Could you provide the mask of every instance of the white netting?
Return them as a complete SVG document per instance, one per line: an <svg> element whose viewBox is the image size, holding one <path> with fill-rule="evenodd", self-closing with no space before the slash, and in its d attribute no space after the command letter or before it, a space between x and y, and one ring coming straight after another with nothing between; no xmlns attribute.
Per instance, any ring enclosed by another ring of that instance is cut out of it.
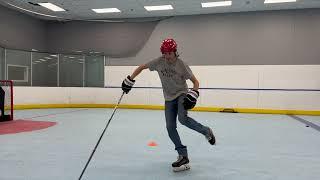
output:
<svg viewBox="0 0 320 180"><path fill-rule="evenodd" d="M5 115L10 115L12 120L13 116L13 85L12 81L10 81L0 80L0 85L5 94L4 98L4 105ZM3 100L3 98L2 100L0 96L0 105L3 105L1 104Z"/></svg>

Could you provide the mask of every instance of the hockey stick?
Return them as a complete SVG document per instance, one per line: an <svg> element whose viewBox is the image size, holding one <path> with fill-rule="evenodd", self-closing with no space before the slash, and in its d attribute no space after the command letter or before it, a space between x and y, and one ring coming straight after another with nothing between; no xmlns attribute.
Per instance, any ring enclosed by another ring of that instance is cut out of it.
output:
<svg viewBox="0 0 320 180"><path fill-rule="evenodd" d="M79 180L81 180L82 177L87 167L95 152L105 132L110 123L113 116L114 115L117 108L120 103L122 98L124 94L124 92L123 92L117 104L114 108L113 112L107 124L100 137L97 143L94 148L94 149L91 154L83 170L79 178Z"/></svg>

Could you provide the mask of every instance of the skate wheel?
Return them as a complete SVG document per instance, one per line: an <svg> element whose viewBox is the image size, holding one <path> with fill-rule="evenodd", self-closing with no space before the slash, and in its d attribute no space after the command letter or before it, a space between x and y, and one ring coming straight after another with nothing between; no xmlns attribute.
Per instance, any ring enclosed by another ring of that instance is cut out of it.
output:
<svg viewBox="0 0 320 180"><path fill-rule="evenodd" d="M185 171L190 169L191 168L189 164L184 164L186 165L183 165L179 167L174 167L173 170L175 172Z"/></svg>

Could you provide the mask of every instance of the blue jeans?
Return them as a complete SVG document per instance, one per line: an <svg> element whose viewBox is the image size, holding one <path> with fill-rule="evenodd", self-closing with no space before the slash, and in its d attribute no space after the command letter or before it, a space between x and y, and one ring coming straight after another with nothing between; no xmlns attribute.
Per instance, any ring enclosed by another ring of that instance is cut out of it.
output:
<svg viewBox="0 0 320 180"><path fill-rule="evenodd" d="M188 117L188 111L184 108L183 104L184 98L187 95L183 94L171 101L165 101L165 109L166 127L170 138L174 144L177 151L179 155L187 156L188 155L186 146L182 145L179 134L178 133L176 127L177 129L177 124L176 120L178 115L178 119L181 124L186 126L191 129L196 131L204 135L210 134L209 133L209 128L199 123L190 117Z"/></svg>

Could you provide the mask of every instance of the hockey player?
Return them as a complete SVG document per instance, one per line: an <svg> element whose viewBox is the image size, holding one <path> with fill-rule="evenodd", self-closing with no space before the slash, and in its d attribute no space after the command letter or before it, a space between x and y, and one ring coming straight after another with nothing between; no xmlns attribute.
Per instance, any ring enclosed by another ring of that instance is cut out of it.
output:
<svg viewBox="0 0 320 180"><path fill-rule="evenodd" d="M160 50L163 55L145 64L143 64L136 68L132 74L127 76L122 83L122 89L126 94L130 91L135 82L134 78L147 68L151 71L157 71L161 81L165 100L165 110L166 126L170 140L175 144L175 149L179 154L177 161L173 162L172 165L174 171L178 171L190 169L188 156L187 147L182 144L176 128L176 124L177 116L180 123L204 135L212 146L215 144L215 138L211 129L211 128L204 126L188 116L188 110L192 109L196 105L197 99L199 96L199 83L194 75L188 65L181 60L177 52L177 43L172 39L166 39L162 42ZM193 88L189 92L186 81L189 78L193 84Z"/></svg>
<svg viewBox="0 0 320 180"><path fill-rule="evenodd" d="M4 103L5 98L4 100L5 96L5 92L0 85L0 105L1 115L0 113L1 117L0 115L0 121L4 120L5 118L4 119L5 116L4 105L5 101Z"/></svg>

